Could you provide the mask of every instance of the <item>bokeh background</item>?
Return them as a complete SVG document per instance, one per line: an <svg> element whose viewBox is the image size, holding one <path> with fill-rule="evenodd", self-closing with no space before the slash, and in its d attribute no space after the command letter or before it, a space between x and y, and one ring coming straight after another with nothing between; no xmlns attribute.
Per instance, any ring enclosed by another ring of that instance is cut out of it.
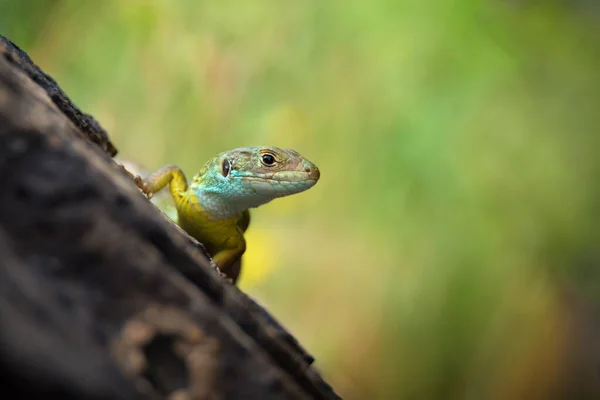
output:
<svg viewBox="0 0 600 400"><path fill-rule="evenodd" d="M240 286L270 309L317 358L316 366L345 399L514 399L597 398L600 345L596 307L600 302L599 196L600 162L600 8L595 1L455 0L242 1L142 0L1 0L0 33L11 39L57 80L77 105L97 118L119 149L119 156L154 170L166 163L178 163L190 177L214 154L235 147L266 144L294 148L321 167L322 180L308 192L273 202L254 211Z"/></svg>

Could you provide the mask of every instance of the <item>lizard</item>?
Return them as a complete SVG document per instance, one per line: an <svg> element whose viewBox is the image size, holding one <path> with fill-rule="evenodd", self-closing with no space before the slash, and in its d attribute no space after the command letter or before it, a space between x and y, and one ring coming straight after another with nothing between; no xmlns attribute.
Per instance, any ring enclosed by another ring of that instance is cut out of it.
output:
<svg viewBox="0 0 600 400"><path fill-rule="evenodd" d="M173 164L166 165L143 178L138 175L134 178L137 185L150 200L156 193L168 185L177 213L177 223L186 232L203 244L219 270L235 283L239 276L241 265L241 258L247 248L244 234L250 223L249 209L258 207L275 199L302 192L314 186L320 178L320 172L317 166L292 149L262 146L239 148L223 152L206 162L197 174L188 182L182 169Z"/></svg>

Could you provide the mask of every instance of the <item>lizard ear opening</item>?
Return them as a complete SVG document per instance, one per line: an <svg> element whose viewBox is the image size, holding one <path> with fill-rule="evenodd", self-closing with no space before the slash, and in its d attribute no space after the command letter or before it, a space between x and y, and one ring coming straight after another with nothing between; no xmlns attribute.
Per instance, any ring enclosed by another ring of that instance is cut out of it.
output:
<svg viewBox="0 0 600 400"><path fill-rule="evenodd" d="M222 175L225 177L227 177L230 171L231 167L231 165L228 159L226 157L223 161L222 166Z"/></svg>

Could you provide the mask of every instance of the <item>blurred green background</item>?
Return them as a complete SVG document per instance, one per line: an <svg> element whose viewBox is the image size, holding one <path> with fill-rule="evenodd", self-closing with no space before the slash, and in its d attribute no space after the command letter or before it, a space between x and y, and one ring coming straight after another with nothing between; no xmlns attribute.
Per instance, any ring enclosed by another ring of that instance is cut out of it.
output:
<svg viewBox="0 0 600 400"><path fill-rule="evenodd" d="M594 341L600 334L587 328L600 301L599 197L600 11L593 1L443 0L302 1L32 0L3 1L0 5L0 32L25 50L48 73L55 78L76 104L99 120L119 150L119 156L154 170L166 163L178 163L190 177L215 153L241 146L266 144L294 148L321 167L322 180L308 192L273 202L254 211L240 286L269 308L317 358L316 366L345 399L514 399L593 398L599 372L587 369L587 356L600 348Z"/></svg>

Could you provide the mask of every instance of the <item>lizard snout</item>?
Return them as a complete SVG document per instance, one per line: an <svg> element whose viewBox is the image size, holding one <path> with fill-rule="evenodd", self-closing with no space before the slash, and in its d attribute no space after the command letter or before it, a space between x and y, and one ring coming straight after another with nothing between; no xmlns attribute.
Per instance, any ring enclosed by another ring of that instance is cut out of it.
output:
<svg viewBox="0 0 600 400"><path fill-rule="evenodd" d="M302 171L307 174L307 179L310 180L318 181L320 177L320 171L318 167L314 164L308 160L304 160L302 164Z"/></svg>
<svg viewBox="0 0 600 400"><path fill-rule="evenodd" d="M319 180L320 176L320 172L318 168L318 167L314 166L314 164L312 169L308 168L304 170L308 173L309 173L309 178L316 181Z"/></svg>

